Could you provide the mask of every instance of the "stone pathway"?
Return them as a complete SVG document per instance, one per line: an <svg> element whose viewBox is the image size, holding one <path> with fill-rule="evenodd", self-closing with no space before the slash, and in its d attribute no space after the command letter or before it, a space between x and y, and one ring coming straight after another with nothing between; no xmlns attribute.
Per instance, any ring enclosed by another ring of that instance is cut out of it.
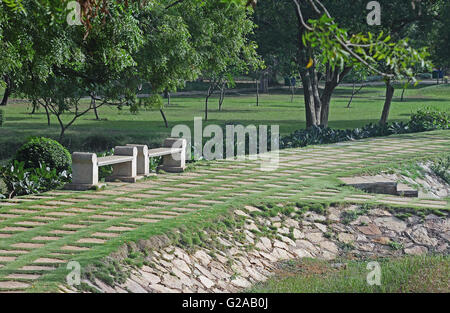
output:
<svg viewBox="0 0 450 313"><path fill-rule="evenodd" d="M134 184L112 183L105 190L81 192L57 191L0 202L0 291L24 290L51 279L51 272L57 269L62 270L69 261L87 258L93 255L97 258L103 256L107 251L137 237L151 235L153 230L179 225L174 223L183 217L230 208L238 202L242 204L265 200L288 201L324 201L358 203L368 202L403 207L449 209L449 204L443 200L408 198L386 195L367 194L348 188L341 187L337 177L351 175L390 162L404 161L421 156L431 156L450 151L450 132L440 132L405 135L397 137L380 138L298 149L280 150L279 169L266 173L260 170L260 161L250 160L235 161L225 160L196 164L194 170L181 174L172 175L166 174Z"/></svg>

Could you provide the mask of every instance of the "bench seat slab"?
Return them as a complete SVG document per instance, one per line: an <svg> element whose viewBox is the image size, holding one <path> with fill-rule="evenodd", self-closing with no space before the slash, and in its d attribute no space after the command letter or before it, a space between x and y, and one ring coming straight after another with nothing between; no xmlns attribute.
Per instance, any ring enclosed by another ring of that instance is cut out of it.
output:
<svg viewBox="0 0 450 313"><path fill-rule="evenodd" d="M155 157L169 155L173 154L180 153L182 149L178 148L154 148L156 149L152 149L148 150L148 157Z"/></svg>
<svg viewBox="0 0 450 313"><path fill-rule="evenodd" d="M134 156L120 156L112 155L114 156L110 156L102 157L98 158L98 165L99 167L108 165L112 165L126 162L130 162L133 161Z"/></svg>

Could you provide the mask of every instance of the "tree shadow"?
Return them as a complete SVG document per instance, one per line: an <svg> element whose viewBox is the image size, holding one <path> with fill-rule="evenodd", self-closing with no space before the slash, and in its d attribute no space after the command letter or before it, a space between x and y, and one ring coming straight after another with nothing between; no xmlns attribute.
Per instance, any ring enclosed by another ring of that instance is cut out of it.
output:
<svg viewBox="0 0 450 313"><path fill-rule="evenodd" d="M412 97L405 97L402 102L401 99L402 98L397 97L395 98L393 98L392 102L399 103L418 102L426 101L433 102L442 102L443 100L444 99L432 98L426 98L416 97L418 98Z"/></svg>

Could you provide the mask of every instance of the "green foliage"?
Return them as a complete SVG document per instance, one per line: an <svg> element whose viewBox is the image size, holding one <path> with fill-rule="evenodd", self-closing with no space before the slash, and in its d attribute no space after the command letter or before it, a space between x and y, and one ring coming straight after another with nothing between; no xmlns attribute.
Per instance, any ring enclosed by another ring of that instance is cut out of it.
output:
<svg viewBox="0 0 450 313"><path fill-rule="evenodd" d="M411 119L407 123L401 122L396 122L389 124L375 124L371 123L361 128L349 129L344 130L318 126L313 126L307 129L298 130L289 135L281 138L280 143L280 148L286 148L303 147L308 145L321 144L326 144L375 137L417 132L439 129L449 129L449 118L448 113L436 109L426 108L419 110L411 115Z"/></svg>
<svg viewBox="0 0 450 313"><path fill-rule="evenodd" d="M367 208L363 207L353 210L345 211L344 210L341 214L341 220L343 224L348 224L353 221L357 219L358 217L362 215L367 214L368 210Z"/></svg>
<svg viewBox="0 0 450 313"><path fill-rule="evenodd" d="M286 148L303 147L308 145L321 144L325 144L362 139L371 137L384 136L396 133L404 133L408 132L408 126L404 123L394 123L388 126L389 125L373 124L371 123L361 128L349 129L344 130L338 129L326 128L322 126L313 126L307 129L298 130L287 136L281 138L280 143L280 148Z"/></svg>
<svg viewBox="0 0 450 313"><path fill-rule="evenodd" d="M431 107L426 107L419 110L411 115L410 124L411 129L415 131L425 131L439 129L446 129L450 128L450 117L448 113L443 111L440 111L435 108Z"/></svg>
<svg viewBox="0 0 450 313"><path fill-rule="evenodd" d="M158 110L163 108L164 107L164 103L162 97L158 94L153 94L148 97L143 98L139 98L137 105L132 105L130 108L131 113L137 113L140 107L151 110L156 109Z"/></svg>
<svg viewBox="0 0 450 313"><path fill-rule="evenodd" d="M450 29L449 25L450 17L450 2L446 1L440 8L438 15L440 17L433 20L434 24L432 28L432 34L427 39L429 42L431 38L431 48L434 61L437 66L448 67L450 66Z"/></svg>
<svg viewBox="0 0 450 313"><path fill-rule="evenodd" d="M25 12L25 10L22 3L22 0L3 0L4 3L10 8L14 11L16 12L18 11Z"/></svg>
<svg viewBox="0 0 450 313"><path fill-rule="evenodd" d="M46 164L49 168L54 169L58 172L67 171L71 171L71 156L68 150L56 141L48 138L40 137L33 137L19 149L16 154L15 159L20 162L24 162L25 168L39 168L42 164Z"/></svg>
<svg viewBox="0 0 450 313"><path fill-rule="evenodd" d="M343 68L345 64L358 64L367 66L372 72L392 75L391 78L405 76L412 78L414 81L414 67L419 66L423 68L431 68L431 64L427 60L429 54L425 48L416 50L410 46L408 38L393 42L389 34L386 36L382 30L377 36L369 32L366 34L359 33L350 35L347 30L340 28L333 18L330 18L325 14L318 19L311 19L307 22L311 25L312 30L305 33L302 38L304 46L321 49L321 61L323 64L330 63L333 69L337 66ZM383 65L380 69L379 62L383 61Z"/></svg>
<svg viewBox="0 0 450 313"><path fill-rule="evenodd" d="M431 168L433 172L434 172L447 183L450 184L450 154L449 156L440 158L435 162L432 164Z"/></svg>
<svg viewBox="0 0 450 313"><path fill-rule="evenodd" d="M161 157L151 157L149 161L149 168L150 172L156 172L159 165L160 166L162 164L163 160L163 158Z"/></svg>
<svg viewBox="0 0 450 313"><path fill-rule="evenodd" d="M195 80L203 70L220 69L221 74L228 65L240 72L258 62L255 51L256 45L247 39L254 27L247 9L242 5L231 5L220 0L208 1L181 1L169 6L167 1L128 1L125 5L122 1L114 0L102 2L88 18L83 26L71 26L66 23L67 11L65 7L66 2L23 0L22 4L26 13L19 13L9 9L0 12L0 75L13 74L19 77L12 77L18 92L55 115L61 128L60 139L64 136L65 130L83 115L92 110L94 106L82 107L79 102L85 96L95 97L97 106L112 105L119 108L129 107L132 113L137 113L140 104L162 109L162 101L153 95L165 90L174 91L190 80ZM138 101L137 95L145 83L151 86L149 101ZM86 1L87 9L92 9L93 1ZM71 119L62 118L62 114L71 115ZM20 67L26 67L28 71L21 71Z"/></svg>
<svg viewBox="0 0 450 313"><path fill-rule="evenodd" d="M404 248L404 245L401 243L394 241L390 241L388 245L394 250L400 250Z"/></svg>
<svg viewBox="0 0 450 313"><path fill-rule="evenodd" d="M6 185L7 192L5 196L10 198L17 196L39 193L58 188L70 180L70 177L66 171L58 172L54 168L52 169L48 167L42 162L37 168L25 168L25 162L21 162L14 160L9 164L0 168L0 177Z"/></svg>

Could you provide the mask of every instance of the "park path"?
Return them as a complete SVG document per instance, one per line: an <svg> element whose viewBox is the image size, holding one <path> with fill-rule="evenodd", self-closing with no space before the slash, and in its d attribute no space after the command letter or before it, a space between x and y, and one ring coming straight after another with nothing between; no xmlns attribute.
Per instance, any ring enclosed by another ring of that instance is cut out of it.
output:
<svg viewBox="0 0 450 313"><path fill-rule="evenodd" d="M282 201L324 201L358 203L368 202L404 207L449 209L447 201L432 199L404 198L395 196L368 194L340 186L337 177L376 167L386 163L406 161L414 158L450 152L450 131L403 135L303 148L281 150L278 170L268 172L260 171L260 160L224 160L209 162L199 162L189 171L182 174L163 174L134 184L112 183L105 190L80 192L66 191L56 191L0 202L0 291L18 291L31 290L37 286L57 286L52 273L64 271L68 261L81 259L95 260L109 254L113 248L136 238L146 239L154 231L182 225L183 218L231 208L235 205L267 200Z"/></svg>

